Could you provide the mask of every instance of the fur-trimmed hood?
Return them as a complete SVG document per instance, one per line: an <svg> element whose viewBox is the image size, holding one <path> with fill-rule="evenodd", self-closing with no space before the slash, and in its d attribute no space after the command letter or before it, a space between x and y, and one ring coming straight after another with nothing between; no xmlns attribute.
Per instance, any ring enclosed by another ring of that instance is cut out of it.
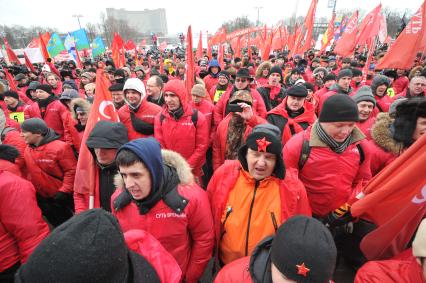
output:
<svg viewBox="0 0 426 283"><path fill-rule="evenodd" d="M76 111L75 112L76 107L80 107L84 109L84 111L88 114L90 113L91 105L88 101L82 98L76 98L71 100L71 110L73 118L73 119L77 120L77 116Z"/></svg>
<svg viewBox="0 0 426 283"><path fill-rule="evenodd" d="M255 75L256 79L263 77L262 75L263 71L263 70L268 69L269 71L272 67L272 66L271 62L267 61L265 61L260 64L256 70L256 71Z"/></svg>
<svg viewBox="0 0 426 283"><path fill-rule="evenodd" d="M173 151L169 150L162 149L161 152L164 165L170 166L175 169L179 179L181 185L190 185L194 184L194 177L192 173L191 169L187 161L179 154ZM124 188L124 182L121 175L117 174L114 179L114 183L117 188Z"/></svg>
<svg viewBox="0 0 426 283"><path fill-rule="evenodd" d="M390 127L394 120L388 113L384 112L377 115L376 121L373 126L371 130L371 135L375 143L380 147L386 151L398 155L400 154L403 148L403 144L393 139Z"/></svg>

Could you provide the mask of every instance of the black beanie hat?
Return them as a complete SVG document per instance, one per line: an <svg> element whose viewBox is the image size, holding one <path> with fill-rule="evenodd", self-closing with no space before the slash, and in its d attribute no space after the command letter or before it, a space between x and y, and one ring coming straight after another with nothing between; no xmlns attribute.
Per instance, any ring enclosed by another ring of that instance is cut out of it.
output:
<svg viewBox="0 0 426 283"><path fill-rule="evenodd" d="M6 160L12 163L15 163L16 158L19 157L20 154L16 147L15 147L11 145L4 144L0 144L0 160Z"/></svg>
<svg viewBox="0 0 426 283"><path fill-rule="evenodd" d="M19 100L19 96L17 92L13 91L6 91L3 93L4 97L12 97L18 100Z"/></svg>
<svg viewBox="0 0 426 283"><path fill-rule="evenodd" d="M341 69L338 74L337 79L338 80L339 80L344 77L351 77L351 78L353 77L353 73L352 73L351 69L347 68L343 69Z"/></svg>
<svg viewBox="0 0 426 283"><path fill-rule="evenodd" d="M60 282L67 283L77 282L81 283L98 282L160 282L156 272L150 264L141 256L131 251L127 247L119 224L115 217L102 209L92 209L76 215L52 231L50 235L39 244L25 264L20 268L15 276L15 282L21 283L30 282L46 283L51 282Z"/></svg>
<svg viewBox="0 0 426 283"><path fill-rule="evenodd" d="M300 97L307 97L308 93L308 91L306 87L302 84L297 84L287 89L286 94L287 92L287 96Z"/></svg>
<svg viewBox="0 0 426 283"><path fill-rule="evenodd" d="M352 68L352 73L353 77L362 76L362 71L360 69L356 68Z"/></svg>
<svg viewBox="0 0 426 283"><path fill-rule="evenodd" d="M318 283L329 283L332 277L335 267L337 255L337 250L332 236L328 229L320 222L314 218L298 215L287 219L278 229L271 246L271 261L280 272L289 279L301 283L313 282Z"/></svg>
<svg viewBox="0 0 426 283"><path fill-rule="evenodd" d="M282 69L278 66L276 65L274 66L270 69L269 75L268 73L268 77L273 73L278 73L280 75L281 81L282 83L283 81Z"/></svg>
<svg viewBox="0 0 426 283"><path fill-rule="evenodd" d="M45 121L39 118L32 118L25 120L21 125L21 127L22 131L31 133L36 134L46 135L49 129Z"/></svg>
<svg viewBox="0 0 426 283"><path fill-rule="evenodd" d="M319 122L355 122L359 121L359 115L357 105L354 100L347 95L343 94L335 94L326 99L323 105L321 112L319 116Z"/></svg>
<svg viewBox="0 0 426 283"><path fill-rule="evenodd" d="M335 74L331 72L332 73L327 74L324 78L324 80L323 78L324 83L328 81L335 80L336 82L337 78Z"/></svg>
<svg viewBox="0 0 426 283"><path fill-rule="evenodd" d="M252 149L252 150L261 152L262 151L275 154L277 156L275 168L273 173L276 177L280 179L284 179L285 175L285 166L283 160L282 151L281 132L278 127L271 124L261 124L253 128L252 133L248 136L245 144L239 149L238 156L240 162L244 169L248 172L248 166L246 156L248 148Z"/></svg>
<svg viewBox="0 0 426 283"><path fill-rule="evenodd" d="M225 77L229 82L230 80L230 75L228 71L220 71L218 77L224 76L222 77Z"/></svg>
<svg viewBox="0 0 426 283"><path fill-rule="evenodd" d="M52 89L53 88L49 85L45 84L40 84L42 85L38 85L36 88L37 91L39 89L44 91L52 95L54 95Z"/></svg>
<svg viewBox="0 0 426 283"><path fill-rule="evenodd" d="M114 84L109 87L109 91L123 91L124 85L123 83L117 83L115 84Z"/></svg>

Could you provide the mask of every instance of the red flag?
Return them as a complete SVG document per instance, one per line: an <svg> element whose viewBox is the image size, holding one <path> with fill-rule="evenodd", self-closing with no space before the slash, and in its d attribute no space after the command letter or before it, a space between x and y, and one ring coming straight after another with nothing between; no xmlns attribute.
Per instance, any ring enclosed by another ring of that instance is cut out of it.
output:
<svg viewBox="0 0 426 283"><path fill-rule="evenodd" d="M265 44L263 44L262 57L262 59L263 61L267 61L269 59L269 55L271 50L272 42L272 40L274 36L274 33L271 29L271 31L265 42Z"/></svg>
<svg viewBox="0 0 426 283"><path fill-rule="evenodd" d="M311 48L314 21L316 9L318 1L319 0L312 0L312 1L306 16L302 28L302 32L299 33L296 40L295 47L291 55L292 57L296 54L301 54Z"/></svg>
<svg viewBox="0 0 426 283"><path fill-rule="evenodd" d="M193 49L192 36L192 30L190 25L188 28L186 40L187 40L186 53L186 63L185 80L185 84L187 92L187 101L189 101L192 99L191 94L192 87L194 86L195 80L195 75L194 68L195 70L194 57Z"/></svg>
<svg viewBox="0 0 426 283"><path fill-rule="evenodd" d="M124 47L127 51L132 50L136 48L136 46L132 40L128 40L125 44Z"/></svg>
<svg viewBox="0 0 426 283"><path fill-rule="evenodd" d="M224 45L222 44L219 45L218 56L218 61L221 69L224 70Z"/></svg>
<svg viewBox="0 0 426 283"><path fill-rule="evenodd" d="M212 42L211 44L211 39L209 39L208 32L207 33L207 55L210 61L212 58L212 51L211 46Z"/></svg>
<svg viewBox="0 0 426 283"><path fill-rule="evenodd" d="M355 12L351 17L342 35L337 42L335 47L333 52L343 57L345 57L351 54L355 47L355 42L357 33L358 11L355 11Z"/></svg>
<svg viewBox="0 0 426 283"><path fill-rule="evenodd" d="M380 227L366 236L361 244L361 248L368 259L382 259L390 257L405 249L409 241L413 235L417 226L426 213L426 183L424 167L426 163L426 135L423 135L399 157L385 168L376 176L372 179L364 190L365 196L361 199L353 204L351 211L352 215L356 217L360 217L372 221Z"/></svg>
<svg viewBox="0 0 426 283"><path fill-rule="evenodd" d="M14 91L17 92L17 87L14 80L12 76L6 68L2 70L5 72L6 78L9 84L9 88Z"/></svg>
<svg viewBox="0 0 426 283"><path fill-rule="evenodd" d="M125 62L123 60L121 53L124 50L122 50L124 47L124 43L121 37L118 33L114 33L114 37L112 43L112 48L111 46L112 52L112 57L114 64L117 69L123 67Z"/></svg>
<svg viewBox="0 0 426 283"><path fill-rule="evenodd" d="M333 11L332 17L328 25L328 27L322 39L322 46L320 52L321 53L324 51L331 41L332 37L333 39L335 29L334 27L334 23L336 15Z"/></svg>
<svg viewBox="0 0 426 283"><path fill-rule="evenodd" d="M77 166L74 184L74 191L83 194L90 194L92 200L89 205L89 209L94 207L93 197L96 184L95 174L96 176L96 168L95 161L87 146L85 145L88 137L97 122L103 120L118 122L119 120L118 114L112 101L112 95L108 89L110 82L105 76L103 67L97 70L96 77L96 93L83 136ZM99 204L94 204L98 207L99 207Z"/></svg>
<svg viewBox="0 0 426 283"><path fill-rule="evenodd" d="M83 69L83 65L81 60L79 52L76 46L75 45L76 56L76 60L77 68L82 69Z"/></svg>
<svg viewBox="0 0 426 283"><path fill-rule="evenodd" d="M241 37L238 37L237 40L237 45L236 43L234 58L240 58L241 56Z"/></svg>
<svg viewBox="0 0 426 283"><path fill-rule="evenodd" d="M48 51L47 52L46 42L45 42L43 37L40 32L39 35L39 43L40 43L39 47L41 51L41 55L42 54L45 61L45 63L47 63L47 59L50 57Z"/></svg>
<svg viewBox="0 0 426 283"><path fill-rule="evenodd" d="M27 55L26 52L24 52L25 64L27 67L28 69L29 67L30 71L35 73L36 71L33 65Z"/></svg>
<svg viewBox="0 0 426 283"><path fill-rule="evenodd" d="M248 53L249 60L250 62L252 58L251 43L251 35L252 34L248 33L247 45Z"/></svg>
<svg viewBox="0 0 426 283"><path fill-rule="evenodd" d="M369 69L372 59L373 53L376 47L377 42L376 39L376 38L370 38L368 41L367 45L368 47L368 57L366 62L364 66L362 71L363 73L363 80L364 84L366 82Z"/></svg>
<svg viewBox="0 0 426 283"><path fill-rule="evenodd" d="M409 69L413 66L414 60L418 51L423 51L426 47L426 0L419 9L413 16L405 28L400 34L394 43L376 67L377 69L392 68Z"/></svg>
<svg viewBox="0 0 426 283"><path fill-rule="evenodd" d="M203 55L202 38L202 31L200 31L200 35L198 43L197 48L196 54L197 60L201 59Z"/></svg>
<svg viewBox="0 0 426 283"><path fill-rule="evenodd" d="M160 61L160 66L159 73L162 74L164 73L164 64L162 54L160 54L159 63Z"/></svg>
<svg viewBox="0 0 426 283"><path fill-rule="evenodd" d="M12 63L14 62L18 64L21 64L18 58L11 47L10 46L6 38L4 38L4 42L8 58L9 62Z"/></svg>
<svg viewBox="0 0 426 283"><path fill-rule="evenodd" d="M363 20L360 25L358 29L359 33L355 42L355 46L357 45L364 46L368 41L370 39L378 34L380 26L381 16L381 4L380 4L370 12Z"/></svg>

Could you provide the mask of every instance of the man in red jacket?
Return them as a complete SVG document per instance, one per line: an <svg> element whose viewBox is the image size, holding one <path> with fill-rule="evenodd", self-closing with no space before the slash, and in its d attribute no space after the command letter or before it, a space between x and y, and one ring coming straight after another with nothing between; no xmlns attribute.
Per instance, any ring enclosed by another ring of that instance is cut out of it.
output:
<svg viewBox="0 0 426 283"><path fill-rule="evenodd" d="M128 130L128 136L129 140L152 136L154 133L154 120L156 115L161 112L161 107L151 102L147 101L145 87L141 80L137 78L131 78L126 80L123 88L126 104L127 105L122 106L118 112L119 117L121 122L125 125Z"/></svg>
<svg viewBox="0 0 426 283"><path fill-rule="evenodd" d="M160 143L162 148L172 150L182 155L188 162L193 171L194 175L198 178L202 176L201 168L205 161L205 157L209 144L209 128L204 114L190 106L187 101L187 92L182 81L178 80L171 80L166 84L164 88L165 106L162 112L155 117L155 137Z"/></svg>
<svg viewBox="0 0 426 283"><path fill-rule="evenodd" d="M407 89L402 92L397 94L396 98L403 97L409 98L416 97L425 97L425 93L424 91L426 87L426 77L422 76L414 76L410 81Z"/></svg>
<svg viewBox="0 0 426 283"><path fill-rule="evenodd" d="M65 115L70 115L69 111L65 105L61 103L52 91L51 86L43 84L36 87L37 103L32 104L24 110L25 119L34 118L40 118L44 120L48 126L48 127L52 129L59 135L61 140L64 140L64 124L67 119Z"/></svg>
<svg viewBox="0 0 426 283"><path fill-rule="evenodd" d="M4 101L7 107L8 114L10 118L16 120L17 122L22 123L24 119L24 109L30 106L26 104L21 101L17 92L13 91L7 91L3 93L4 99Z"/></svg>
<svg viewBox="0 0 426 283"><path fill-rule="evenodd" d="M371 140L371 135L370 131L376 119L376 117L372 114L376 104L376 101L373 95L371 88L368 86L363 86L358 89L356 93L352 98L357 104L359 115L359 121L356 125L364 134L366 136L367 140Z"/></svg>
<svg viewBox="0 0 426 283"><path fill-rule="evenodd" d="M14 282L14 274L21 264L25 263L33 251L39 244L49 233L49 229L47 225L44 221L37 203L35 189L31 183L14 174L0 169L0 245L0 282L10 283Z"/></svg>
<svg viewBox="0 0 426 283"><path fill-rule="evenodd" d="M282 134L282 143L285 144L294 135L306 129L315 122L316 118L313 105L305 101L308 94L308 91L305 86L300 83L289 88L286 92L287 96L282 103L275 108L268 112L267 117L268 122L278 127Z"/></svg>
<svg viewBox="0 0 426 283"><path fill-rule="evenodd" d="M24 157L28 173L28 179L32 182L36 189L37 193L37 201L44 215L53 226L57 226L64 222L72 216L74 208L73 199L73 185L75 174L75 170L77 161L70 146L64 142L60 141L58 136L52 129L48 128L46 124L42 119L36 118L32 118L23 122L21 126L24 139L28 145L25 151Z"/></svg>
<svg viewBox="0 0 426 283"><path fill-rule="evenodd" d="M242 257L251 255L257 244L265 237L274 234L279 225L293 215L302 214L310 216L311 212L303 185L291 171L286 171L281 151L282 151L281 135L279 130L275 125L263 124L255 127L252 132L247 138L246 143L238 150L238 160L228 160L216 170L207 188L214 220L217 250L216 255L221 264L225 264Z"/></svg>
<svg viewBox="0 0 426 283"><path fill-rule="evenodd" d="M111 200L114 214L117 218L124 232L134 229L141 229L150 233L174 256L182 271L182 278L185 282L192 283L197 282L202 275L206 266L212 255L212 250L214 242L213 225L207 194L194 182L194 178L186 161L178 154L174 152L160 149L160 145L153 137L145 139L138 139L125 144L118 151L116 160L121 176L117 176L117 184L118 188L113 195Z"/></svg>

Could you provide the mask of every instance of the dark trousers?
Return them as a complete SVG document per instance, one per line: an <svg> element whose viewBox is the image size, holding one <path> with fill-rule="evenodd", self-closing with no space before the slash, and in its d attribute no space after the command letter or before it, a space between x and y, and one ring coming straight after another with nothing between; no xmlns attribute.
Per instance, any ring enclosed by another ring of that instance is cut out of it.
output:
<svg viewBox="0 0 426 283"><path fill-rule="evenodd" d="M73 198L71 194L69 196L66 200L59 201L52 198L44 198L37 194L37 201L38 205L41 210L43 215L52 226L56 227L65 222L74 215L74 205Z"/></svg>
<svg viewBox="0 0 426 283"><path fill-rule="evenodd" d="M209 147L209 148L206 153L206 161L202 168L203 173L204 173L202 177L203 187L205 190L213 174L212 155L212 147Z"/></svg>

